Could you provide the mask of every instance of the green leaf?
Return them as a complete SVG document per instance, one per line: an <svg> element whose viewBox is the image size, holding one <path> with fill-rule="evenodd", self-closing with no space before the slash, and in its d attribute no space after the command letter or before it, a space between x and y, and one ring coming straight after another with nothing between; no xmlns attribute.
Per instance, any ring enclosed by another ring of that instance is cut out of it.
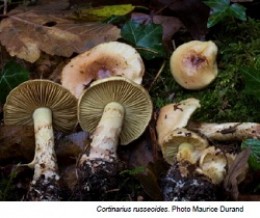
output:
<svg viewBox="0 0 260 218"><path fill-rule="evenodd" d="M11 61L4 65L1 73L0 74L0 101L3 105L5 102L6 97L11 90L21 83L29 79L29 72L25 69L19 64L13 61Z"/></svg>
<svg viewBox="0 0 260 218"><path fill-rule="evenodd" d="M129 169L121 171L120 174L122 175L126 174L127 175L135 176L136 175L144 172L145 171L145 167L143 166L139 166L132 169Z"/></svg>
<svg viewBox="0 0 260 218"><path fill-rule="evenodd" d="M245 21L247 20L246 13L246 8L243 6L236 3L235 3L231 5L229 9L230 10L230 14L232 14L232 16L240 20Z"/></svg>
<svg viewBox="0 0 260 218"><path fill-rule="evenodd" d="M241 73L243 74L244 78L245 85L245 89L243 90L245 94L251 95L255 97L256 99L260 100L260 72L258 67L257 69L254 65L254 67L245 67L241 69Z"/></svg>
<svg viewBox="0 0 260 218"><path fill-rule="evenodd" d="M123 39L134 46L140 53L144 58L149 60L158 57L164 57L165 55L165 51L163 46L162 41L163 30L161 25L153 24L151 23L146 25L137 23L132 21L129 21L123 25L121 32L121 35Z"/></svg>
<svg viewBox="0 0 260 218"><path fill-rule="evenodd" d="M241 145L242 148L247 148L248 146L251 150L251 154L250 154L248 162L251 168L255 170L260 170L260 140L256 139L247 139L243 141Z"/></svg>
<svg viewBox="0 0 260 218"><path fill-rule="evenodd" d="M227 16L227 12L226 14L227 9L226 8L225 12L221 11L215 12L211 14L208 20L207 24L207 28L213 27L215 25L226 18Z"/></svg>
<svg viewBox="0 0 260 218"><path fill-rule="evenodd" d="M246 20L246 10L243 6L236 3L232 4L231 5L229 0L210 0L208 1L204 1L205 4L211 8L211 13L208 20L207 27L209 28L224 20L225 19L232 17L244 21Z"/></svg>
<svg viewBox="0 0 260 218"><path fill-rule="evenodd" d="M226 7L228 7L230 4L230 0L209 0L207 1L203 1L204 3L205 4L210 7L213 11L219 11Z"/></svg>
<svg viewBox="0 0 260 218"><path fill-rule="evenodd" d="M105 20L111 17L112 16L123 16L128 14L134 10L135 8L136 7L131 4L123 4L119 5L111 5L98 7L90 8L83 8L79 9L77 13L78 13L81 18L87 18L90 20L100 21Z"/></svg>

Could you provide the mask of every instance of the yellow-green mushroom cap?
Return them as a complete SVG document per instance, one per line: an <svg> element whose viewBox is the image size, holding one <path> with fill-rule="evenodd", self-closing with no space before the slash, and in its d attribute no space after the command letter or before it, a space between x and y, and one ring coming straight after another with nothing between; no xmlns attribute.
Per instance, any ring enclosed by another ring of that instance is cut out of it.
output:
<svg viewBox="0 0 260 218"><path fill-rule="evenodd" d="M12 90L6 98L6 102L4 106L4 123L7 125L33 125L33 114L35 110L42 107L49 108L52 112L52 122L53 128L59 131L67 132L73 130L77 123L77 99L66 89L60 85L49 80L29 80L21 84Z"/></svg>
<svg viewBox="0 0 260 218"><path fill-rule="evenodd" d="M125 111L123 124L120 136L120 145L126 145L138 138L145 130L150 120L152 115L153 107L151 99L147 91L140 85L125 78L121 77L112 77L100 80L95 82L87 89L83 92L79 99L78 106L78 118L81 128L90 133L93 133L98 125L104 109L107 104L113 102L117 102L123 106Z"/></svg>

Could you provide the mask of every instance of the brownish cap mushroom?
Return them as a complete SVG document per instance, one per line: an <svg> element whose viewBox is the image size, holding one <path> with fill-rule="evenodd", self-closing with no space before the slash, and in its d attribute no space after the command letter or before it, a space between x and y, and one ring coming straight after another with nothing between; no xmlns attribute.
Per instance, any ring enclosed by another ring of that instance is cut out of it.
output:
<svg viewBox="0 0 260 218"><path fill-rule="evenodd" d="M201 89L209 85L216 77L218 73L216 58L218 49L214 42L210 41L206 41L204 42L195 40L183 44L178 47L173 53L170 59L170 64L171 72L176 82L183 87L187 89L194 90Z"/></svg>
<svg viewBox="0 0 260 218"><path fill-rule="evenodd" d="M33 125L33 114L36 109L44 107L50 109L52 113L53 125L54 128L61 131L68 132L76 126L77 120L77 100L70 92L60 85L51 81L47 80L30 80L21 84L10 92L6 100L4 107L4 121L6 125Z"/></svg>
<svg viewBox="0 0 260 218"><path fill-rule="evenodd" d="M115 105L121 105L118 111L125 113L120 117L123 117L122 129L120 135L120 144L125 145L136 139L143 133L149 122L151 118L153 107L152 102L148 93L142 86L125 78L119 77L111 77L97 81L90 86L81 96L79 100L78 107L78 119L81 126L84 130L93 133L97 127L102 116L103 112L110 113ZM107 108L107 110L104 110L105 107L110 104L111 102L111 107Z"/></svg>
<svg viewBox="0 0 260 218"><path fill-rule="evenodd" d="M193 98L189 98L176 103L169 104L161 108L160 111L158 119L157 118L156 129L157 131L159 144L160 144L163 138L172 131L178 128L182 128L186 126L190 118L197 108L200 108L200 104L198 99Z"/></svg>
<svg viewBox="0 0 260 218"><path fill-rule="evenodd" d="M113 41L115 42L107 42L100 44L89 50L77 56L70 61L63 69L61 75L61 82L63 86L70 90L72 94L78 98L84 89L94 80L106 78L112 76L121 76L129 79L141 85L143 75L145 70L144 64L142 59L136 49L129 45L121 42Z"/></svg>
<svg viewBox="0 0 260 218"><path fill-rule="evenodd" d="M199 159L201 153L208 145L208 141L201 137L197 134L184 128L180 128L175 130L174 130L164 137L160 145L162 153L164 158L169 164L173 164L173 163L176 156L178 161L188 161L193 164L194 163Z"/></svg>

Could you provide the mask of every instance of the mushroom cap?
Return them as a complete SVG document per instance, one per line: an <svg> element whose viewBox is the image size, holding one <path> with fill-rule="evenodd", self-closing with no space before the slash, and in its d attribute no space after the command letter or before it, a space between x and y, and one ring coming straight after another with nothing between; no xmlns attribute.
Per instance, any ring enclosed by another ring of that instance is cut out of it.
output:
<svg viewBox="0 0 260 218"><path fill-rule="evenodd" d="M113 42L108 42L102 43L83 53L77 56L70 61L63 69L61 75L61 84L65 87L70 90L72 94L78 98L83 91L93 80L102 79L112 76L121 76L129 79L139 84L141 84L145 69L143 61L140 55L135 48L127 44L120 42L115 41Z"/></svg>
<svg viewBox="0 0 260 218"><path fill-rule="evenodd" d="M180 144L186 143L191 144L193 147L194 151L201 151L205 149L208 145L208 141L197 134L184 128L180 128L174 130L164 137L161 144L160 145L163 156L166 162L170 163L168 164L173 164L175 158L178 152Z"/></svg>
<svg viewBox="0 0 260 218"><path fill-rule="evenodd" d="M151 99L147 91L140 85L125 78L121 77L111 77L105 79L99 80L91 84L89 88L84 91L79 99L78 106L78 119L81 126L84 130L90 133L94 132L98 124L103 113L104 108L108 103L112 102L116 102L120 104L124 107L125 112L123 124L120 136L120 144L125 145L136 139L143 133L149 122L151 118L153 107Z"/></svg>
<svg viewBox="0 0 260 218"><path fill-rule="evenodd" d="M52 120L53 128L60 131L67 132L71 130L76 126L77 122L77 99L66 89L60 85L51 81L47 80L29 80L21 84L12 90L6 98L6 102L4 106L4 121L6 125L33 125L33 116L34 111L38 108L43 107L49 108L52 112Z"/></svg>
<svg viewBox="0 0 260 218"><path fill-rule="evenodd" d="M203 42L201 41L195 40L188 42L181 45L173 52L170 61L170 66L171 72L176 82L184 88L188 89L193 90L201 89L207 86L217 77L218 71L216 60L217 53L218 49L214 42L208 41Z"/></svg>
<svg viewBox="0 0 260 218"><path fill-rule="evenodd" d="M200 108L200 104L198 99L193 98L189 98L184 100L177 103L169 104L161 108L160 111L157 121L156 126L159 144L161 143L161 141L164 137L166 135L170 132L178 128L182 128L186 126L190 118L197 108Z"/></svg>

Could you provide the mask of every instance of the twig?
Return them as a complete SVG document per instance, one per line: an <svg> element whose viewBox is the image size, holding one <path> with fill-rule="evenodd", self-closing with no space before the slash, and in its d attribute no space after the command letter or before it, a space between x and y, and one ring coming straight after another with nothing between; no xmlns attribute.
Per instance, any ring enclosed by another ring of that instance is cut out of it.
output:
<svg viewBox="0 0 260 218"><path fill-rule="evenodd" d="M8 14L7 13L8 0L4 0L3 14L4 15Z"/></svg>
<svg viewBox="0 0 260 218"><path fill-rule="evenodd" d="M161 74L165 67L166 63L165 59L161 66L155 77L150 86L148 90L150 91L153 86L157 80L158 78Z"/></svg>

